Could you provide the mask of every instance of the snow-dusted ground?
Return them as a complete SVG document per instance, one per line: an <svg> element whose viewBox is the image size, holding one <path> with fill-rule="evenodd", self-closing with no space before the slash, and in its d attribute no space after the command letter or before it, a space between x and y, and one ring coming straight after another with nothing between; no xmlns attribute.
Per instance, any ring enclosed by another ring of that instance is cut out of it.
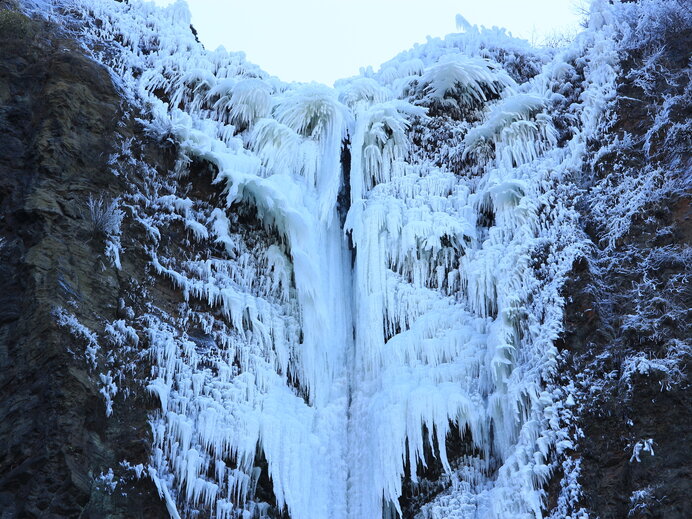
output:
<svg viewBox="0 0 692 519"><path fill-rule="evenodd" d="M152 237L147 251L156 274L170 280L187 301L204 301L217 312L201 312L184 303L175 317L154 308L117 325L112 333L145 337L154 367L146 386L161 404L152 418L153 452L147 471L166 501L171 517L204 516L226 518L263 516L269 507L255 498L258 451L265 457L277 505L296 519L364 519L399 513L403 479L424 485L417 475L433 459L444 468L446 488L420 510L419 518L529 518L543 515L544 485L559 463L565 473L557 514L577 516L579 461L561 457L578 435L572 424L573 385L554 382L560 359L554 343L561 331L564 278L585 246L573 205L588 143L607 122L615 90L619 49L633 19L650 17L658 5L593 2L588 28L564 49L535 49L501 31L472 28L403 52L376 72L339 81L334 89L316 84L286 84L246 62L243 54L204 50L191 34L188 8L181 1L165 9L141 1L59 0L37 4L42 13L80 29L85 46L110 69L123 94L142 111L142 122L152 136L179 144L178 168L162 178L146 165L148 188L123 201ZM183 196L176 186L192 161L210 162L225 203L217 207ZM157 244L170 222L181 222L196 242L212 244L221 256L179 258ZM445 446L451 435L462 435L469 454L449 460ZM238 207L252 207L262 227L249 231L239 222ZM209 337L204 344L179 331L192 321ZM111 372L102 375L107 402L117 390Z"/></svg>

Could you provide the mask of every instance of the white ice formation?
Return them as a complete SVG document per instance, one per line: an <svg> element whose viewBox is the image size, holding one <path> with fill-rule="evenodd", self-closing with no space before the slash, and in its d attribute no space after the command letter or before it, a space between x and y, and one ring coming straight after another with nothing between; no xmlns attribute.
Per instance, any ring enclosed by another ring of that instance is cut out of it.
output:
<svg viewBox="0 0 692 519"><path fill-rule="evenodd" d="M418 518L540 518L543 506L543 486L555 469L557 455L572 445L564 422L571 396L552 382L558 363L555 341L561 329L563 280L583 242L577 230L572 177L580 172L587 141L601 122L613 94L617 48L616 6L593 2L590 26L568 48L537 50L501 31L467 27L465 32L420 45L363 76L338 81L334 88L313 84L285 84L245 61L243 54L205 50L191 34L189 12L181 0L165 9L137 0L56 0L51 16L75 20L87 48L109 68L125 96L139 109L148 134L179 146L178 168L165 176L149 169L149 188L122 202L151 236L148 252L155 275L168 279L185 300L172 315L159 309L131 319L155 366L146 387L161 404L152 418L153 452L148 471L173 517L251 518L267 514L268 505L255 497L263 458L277 506L294 519L374 519L399 513L404 480L416 489L427 464L439 464L449 485L418 512ZM217 208L187 197L179 186L192 162L209 164L223 201ZM165 228L179 223L194 241L213 247L214 255L177 259L161 243ZM449 442L464 446L463 455L449 456ZM245 212L257 221L255 228L244 227Z"/></svg>

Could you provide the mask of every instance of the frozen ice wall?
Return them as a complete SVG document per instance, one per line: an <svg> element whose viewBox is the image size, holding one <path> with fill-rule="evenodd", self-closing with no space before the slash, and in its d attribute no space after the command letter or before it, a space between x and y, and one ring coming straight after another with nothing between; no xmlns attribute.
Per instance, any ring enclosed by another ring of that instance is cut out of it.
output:
<svg viewBox="0 0 692 519"><path fill-rule="evenodd" d="M154 370L145 385L161 405L152 416L153 446L148 472L173 517L251 518L273 513L254 493L265 469L278 507L295 519L362 519L401 515L404 486L427 489L426 468L436 464L443 470L442 487L417 513L420 518L526 518L542 516L543 486L570 445L570 392L554 383L559 357L554 342L560 331L562 312L561 283L583 245L572 206L576 193L571 180L579 173L588 138L598 129L612 95L617 49L616 6L594 2L591 25L569 48L537 50L501 31L472 29L413 48L372 72L338 82L334 90L318 84L286 84L245 61L243 54L204 50L191 33L189 12L182 1L164 9L138 1L64 0L39 5L50 16L61 18L108 68L152 137L177 143L178 167L163 177L142 163L146 189L135 185L128 206L152 239L146 251L156 276L169 280L184 301L175 315L156 308L144 315L132 315L128 327L145 340ZM193 163L205 163L224 202L216 206L186 197L178 185ZM206 257L176 254L159 239L173 221L183 225L195 242L217 251ZM203 340L184 332L192 322L203 332ZM464 448L450 457L450 441Z"/></svg>

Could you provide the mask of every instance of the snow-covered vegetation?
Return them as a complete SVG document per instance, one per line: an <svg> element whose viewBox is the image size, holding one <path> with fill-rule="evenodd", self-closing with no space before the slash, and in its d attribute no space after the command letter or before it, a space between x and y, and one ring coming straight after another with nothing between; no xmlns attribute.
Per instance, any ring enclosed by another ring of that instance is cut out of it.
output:
<svg viewBox="0 0 692 519"><path fill-rule="evenodd" d="M472 28L400 54L380 69L327 86L284 83L245 61L243 54L204 50L191 33L189 12L182 1L163 9L138 0L55 0L52 13L77 32L94 57L106 65L125 96L141 111L141 122L154 139L176 143L177 170L163 173L133 159L148 183L120 203L149 236L148 255L153 274L169 281L181 297L176 311L155 308L111 326L113 342L136 343L141 336L153 367L145 387L160 403L151 420L153 451L147 471L173 517L251 518L267 516L271 506L254 495L263 469L270 478L276 507L296 519L361 519L400 515L404 481L423 489L425 468L439 463L449 483L417 513L422 518L536 518L545 512L544 485L559 467L564 475L558 505L564 517L579 517L579 461L563 456L577 442L572 424L573 386L557 382L560 358L555 343L562 329L562 285L576 258L588 253L574 206L580 194L576 186L592 138L607 125L615 91L619 57L637 24L659 5L650 0L634 5L594 1L587 29L562 49L535 49L499 30ZM605 196L634 193L626 206L601 205L593 210L612 222L610 239L614 243L655 189L671 189L662 171L611 187L605 180L594 188ZM205 164L219 193L218 204L188 198L178 186L194 162ZM191 242L208 246L209 255L181 255L160 238L165 228L178 225ZM628 371L674 370L669 361L631 357ZM92 337L62 311L58 319L86 339L88 360L95 355ZM116 389L114 372L101 374L109 415ZM464 442L466 453L450 460L448 442ZM652 446L645 439L634 446L633 460Z"/></svg>

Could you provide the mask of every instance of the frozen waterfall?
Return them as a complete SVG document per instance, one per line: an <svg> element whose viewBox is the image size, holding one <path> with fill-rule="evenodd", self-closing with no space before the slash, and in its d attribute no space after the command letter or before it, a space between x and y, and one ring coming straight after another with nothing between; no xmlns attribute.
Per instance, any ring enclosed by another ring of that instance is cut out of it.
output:
<svg viewBox="0 0 692 519"><path fill-rule="evenodd" d="M132 157L132 167L148 168L148 186L127 200L129 210L151 237L147 252L155 275L169 280L185 301L173 311L154 309L121 327L143 333L154 370L145 385L161 406L152 416L153 452L148 470L172 517L252 518L266 516L269 505L255 496L259 478L269 476L276 506L294 519L375 519L400 516L404 483L424 489L426 466L439 464L446 484L418 513L419 518L541 518L544 484L556 468L556 455L569 447L569 393L552 383L559 360L554 343L561 329L563 279L581 248L569 178L579 171L587 139L597 126L613 91L616 29L610 25L613 7L596 1L591 26L564 50L537 50L499 30L471 28L402 53L379 70L337 82L336 87L284 83L245 61L243 54L204 50L189 30L190 16L182 1L162 9L141 1L67 0L54 2L54 14L73 21L94 57L105 64L129 101L141 109L141 122L153 138L177 143L178 168L163 175ZM222 197L218 207L188 197L177 188L193 162L206 164ZM178 258L160 242L161 229L178 222L195 242L217 251L211 256ZM450 440L464 447L452 457L447 449Z"/></svg>

